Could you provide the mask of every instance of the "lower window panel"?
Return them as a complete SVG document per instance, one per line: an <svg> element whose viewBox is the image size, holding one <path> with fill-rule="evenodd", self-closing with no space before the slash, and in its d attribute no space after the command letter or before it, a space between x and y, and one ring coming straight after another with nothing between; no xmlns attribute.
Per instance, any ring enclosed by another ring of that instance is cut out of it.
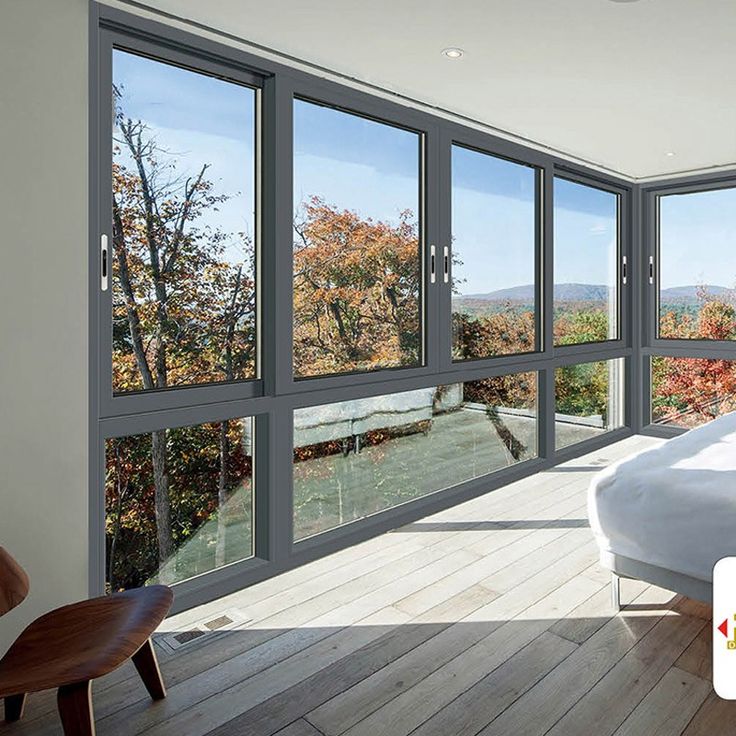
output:
<svg viewBox="0 0 736 736"><path fill-rule="evenodd" d="M555 370L555 447L559 449L590 439L617 428L624 426L624 359L609 360L576 364L560 367Z"/></svg>
<svg viewBox="0 0 736 736"><path fill-rule="evenodd" d="M532 372L497 377L298 409L294 413L294 540L300 540L426 495L493 472L537 456L537 374Z"/></svg>
<svg viewBox="0 0 736 736"><path fill-rule="evenodd" d="M702 358L652 357L651 362L651 420L652 424L689 428L701 425L726 413L736 410L736 361Z"/></svg>
<svg viewBox="0 0 736 736"><path fill-rule="evenodd" d="M119 590L154 583L176 583L253 555L252 497L253 464L251 451L252 419L246 418L170 429L106 440L106 576L108 590Z"/></svg>

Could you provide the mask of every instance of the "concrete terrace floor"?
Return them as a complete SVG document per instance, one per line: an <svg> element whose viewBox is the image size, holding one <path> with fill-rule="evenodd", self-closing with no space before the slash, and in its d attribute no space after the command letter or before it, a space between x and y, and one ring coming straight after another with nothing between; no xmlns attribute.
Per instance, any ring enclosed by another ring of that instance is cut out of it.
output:
<svg viewBox="0 0 736 736"><path fill-rule="evenodd" d="M485 413L477 410L463 410L434 416L430 432L407 434L344 456L338 454L302 461L294 465L295 520L295 538L300 539L370 515L384 509L514 464L514 459ZM213 514L167 563L165 573L169 582L186 579L213 569L218 529L218 514ZM224 561L226 565L251 555L251 488L239 487L229 499L225 510L227 521ZM527 459L536 455L536 421L520 416L504 416L504 422L526 449L521 459ZM600 434L603 430L581 424L557 422L557 432L564 444L573 444Z"/></svg>

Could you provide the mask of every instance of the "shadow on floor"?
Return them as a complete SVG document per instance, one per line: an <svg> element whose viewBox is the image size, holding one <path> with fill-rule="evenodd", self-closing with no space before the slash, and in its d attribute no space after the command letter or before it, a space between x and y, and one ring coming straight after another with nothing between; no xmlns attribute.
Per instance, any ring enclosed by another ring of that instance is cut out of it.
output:
<svg viewBox="0 0 736 736"><path fill-rule="evenodd" d="M472 521L414 522L394 530L393 533L445 531L449 532L471 530L483 531L490 530L501 530L510 528L519 529L566 529L585 528L589 527L588 519L579 519L537 520L523 520L485 521L478 522Z"/></svg>
<svg viewBox="0 0 736 736"><path fill-rule="evenodd" d="M553 671L555 698L536 692L518 706L515 715L525 736L542 735L586 694L580 691L579 671L586 669L586 688L592 688L625 656L637 672L664 647L674 647L674 661L661 663L662 676L707 623L684 604L685 615L660 616L657 611L680 608L678 596L665 605L635 606L631 610L648 609L650 614L609 615L540 619L485 620L457 621L448 600L422 615L422 621L402 622L400 607L388 606L354 625L315 626L259 628L257 623L243 630L210 632L173 651L162 651L161 666L170 693L166 700L152 704L130 664L96 683L94 698L99 736L145 734L188 736L271 736L305 716L326 733L341 733L366 718L365 732L381 733L380 721L371 714L396 698L402 733L451 735L476 733L499 716L506 718L515 701ZM30 697L24 722L1 729L10 736L49 736L61 733L52 692ZM630 705L618 706L621 722L659 680L647 681L649 676L632 677ZM458 602L458 616L466 616L493 601L492 591L476 591L474 603ZM589 645L590 655L579 647L606 626L600 636L606 647ZM600 713L609 734L621 724L610 724L611 713ZM311 733L306 724L292 730L294 734ZM167 640L192 631L156 635ZM524 728L523 718L529 706L530 730ZM416 707L409 690L419 684Z"/></svg>

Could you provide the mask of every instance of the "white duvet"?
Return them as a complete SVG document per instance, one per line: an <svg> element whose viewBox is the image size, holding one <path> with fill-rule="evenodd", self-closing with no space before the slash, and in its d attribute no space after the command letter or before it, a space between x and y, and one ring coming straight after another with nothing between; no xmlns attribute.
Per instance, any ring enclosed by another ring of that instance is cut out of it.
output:
<svg viewBox="0 0 736 736"><path fill-rule="evenodd" d="M661 446L643 451L611 465L592 480L588 497L588 514L604 559L611 552L710 582L714 563L723 556L736 555L736 411L668 441Z"/></svg>

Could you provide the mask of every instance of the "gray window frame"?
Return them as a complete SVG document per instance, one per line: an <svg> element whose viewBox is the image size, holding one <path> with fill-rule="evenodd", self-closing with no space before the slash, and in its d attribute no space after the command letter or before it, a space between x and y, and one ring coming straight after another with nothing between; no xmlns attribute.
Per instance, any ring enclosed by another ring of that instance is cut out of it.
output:
<svg viewBox="0 0 736 736"><path fill-rule="evenodd" d="M630 222L630 198L625 191L615 185L585 176L571 176L559 171L554 177L612 194L617 197L617 252L616 256L617 272L616 276L617 290L617 337L605 340L582 343L574 345L559 345L554 348L563 353L568 352L570 348L582 349L588 347L594 350L596 346L611 344L629 345L630 341L630 301L626 293L631 291L623 287L628 286L629 276L627 272L627 284L623 285L623 257L627 257L627 266L631 261L630 231L625 225ZM548 291L553 292L554 286L554 275ZM554 296L552 292L551 300L554 305ZM551 257L554 262L554 251ZM551 242L555 239L553 235Z"/></svg>
<svg viewBox="0 0 736 736"><path fill-rule="evenodd" d="M640 299L641 308L639 358L638 362L641 373L641 390L636 400L641 413L638 419L643 432L649 435L668 438L682 434L688 430L678 427L654 424L651 415L651 357L675 357L736 360L736 342L695 339L665 339L658 337L659 310L659 274L660 248L658 226L658 198L671 194L689 194L736 187L736 172L725 171L712 174L689 176L661 180L639 186L640 214L638 222L641 234L640 283ZM649 267L651 257L654 270L653 283L649 284Z"/></svg>
<svg viewBox="0 0 736 736"><path fill-rule="evenodd" d="M403 109L385 108L384 101L362 93L347 94L343 88L335 89L336 85L325 80L305 80L291 89L288 118L282 117L282 124L288 127L290 142L289 170L280 172L281 179L288 183L289 197L289 212L293 212L293 166L291 162L293 147L293 105L295 100L301 100L412 132L420 136L423 155L419 170L420 208L420 251L422 279L421 299L422 364L418 366L389 368L373 371L348 372L330 375L293 377L293 301L292 297L293 257L290 249L288 270L289 286L287 291L285 275L279 284L281 295L288 294L288 303L282 306L289 316L289 352L288 363L280 364L279 391L291 393L309 392L317 382L334 388L355 383L381 383L389 372L404 375L429 375L437 370L438 349L435 332L428 327L437 311L437 290L430 287L430 243L435 243L436 217L430 204L436 197L433 172L435 168L432 145L437 136L435 124L423 113L405 115ZM281 333L286 340L287 325L283 322ZM290 230L289 241L291 246L292 235Z"/></svg>
<svg viewBox="0 0 736 736"><path fill-rule="evenodd" d="M630 262L628 285L634 284L636 185L573 163L549 151L523 145L380 96L370 94L119 9L92 3L90 34L90 300L89 329L90 363L90 574L90 594L104 592L105 560L104 439L163 428L248 416L255 416L255 556L175 585L175 611L191 607L549 467L632 434L640 427L639 401L632 387L639 381L638 332L631 327L633 289L619 283L621 311L619 340L556 348L552 343L553 213L552 186L555 174L621 194L621 251ZM254 381L172 389L147 395L110 396L110 376L103 363L111 353L105 331L111 329L99 286L99 239L109 222L110 155L109 50L114 38L147 49L150 55L227 76L261 88L260 223L259 277L260 289L260 378ZM424 183L425 365L366 373L296 379L292 376L292 208L293 98L297 96L421 132L425 141ZM297 408L519 372L538 372L538 457L409 502L294 544L292 532L292 412ZM429 285L427 247L450 245L451 213L450 153L453 142L538 168L540 197L537 221L539 341L537 352L461 362L451 361L450 283ZM561 364L626 358L626 426L557 452L554 446L554 369Z"/></svg>
<svg viewBox="0 0 736 736"><path fill-rule="evenodd" d="M549 158L539 152L525 148L511 141L494 140L494 150L489 150L487 134L454 124L443 125L441 140L442 171L441 184L445 185L440 212L444 226L440 239L443 244L447 244L450 259L449 274L450 279L449 288L442 290L440 308L441 331L440 346L440 364L443 370L451 370L459 366L488 367L506 362L513 364L527 360L533 362L545 351L544 300L544 247L545 243L544 222L544 193L545 169L550 167ZM452 150L455 145L460 147L531 168L535 171L535 347L527 352L482 358L452 360L452 260L453 246L452 223Z"/></svg>

